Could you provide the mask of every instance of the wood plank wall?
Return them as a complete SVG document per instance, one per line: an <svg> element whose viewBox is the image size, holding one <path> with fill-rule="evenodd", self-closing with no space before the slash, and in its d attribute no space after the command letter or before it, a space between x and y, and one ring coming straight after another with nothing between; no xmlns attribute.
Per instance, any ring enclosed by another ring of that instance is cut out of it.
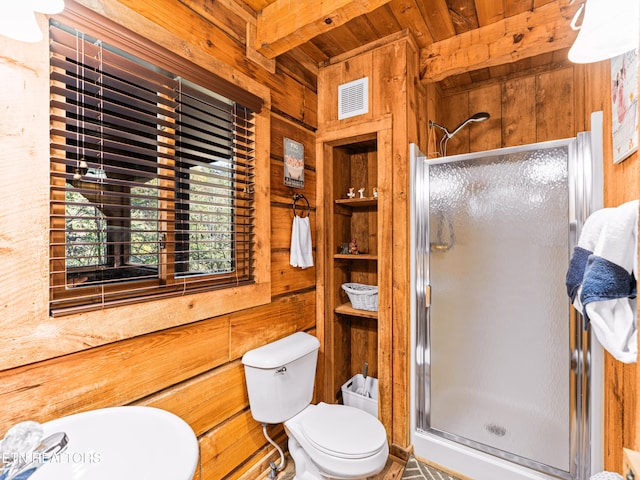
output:
<svg viewBox="0 0 640 480"><path fill-rule="evenodd" d="M596 64L584 65L561 64L551 68L478 84L468 89L454 89L432 93L436 107L429 109L429 114L438 116L430 119L451 129L476 112L485 111L490 113L491 119L483 123L469 125L448 143L448 153L453 154L484 150L571 137L590 128L590 112L602 110L604 114L604 151L605 207L613 207L640 197L640 160L636 152L619 165L612 164L611 145L610 62L601 62ZM605 388L604 461L606 470L622 472L622 447L638 450L640 446L640 416L637 390L640 383L640 371L635 364L625 366L605 353ZM429 152L435 155L437 141L431 140Z"/></svg>
<svg viewBox="0 0 640 480"><path fill-rule="evenodd" d="M487 82L468 90L460 91L454 90L441 92L437 109L439 118L433 120L451 130L475 113L483 111L491 115L490 119L481 123L471 123L448 142L447 154L452 155L462 153L520 145L575 136L577 132L586 130L585 119L581 109L577 104L580 100L576 96L584 97L576 86L581 84L581 73L568 65L547 71L504 79L494 82ZM437 145L432 141L430 145L430 153L435 152Z"/></svg>
<svg viewBox="0 0 640 480"><path fill-rule="evenodd" d="M266 306L212 318L29 364L0 371L0 434L17 421L28 419L43 420L99 407L132 404L154 405L171 410L186 419L200 438L202 479L257 478L257 472L267 468L264 458L270 449L250 415L240 358L246 350L296 331L315 331L315 269L297 270L287 265L293 191L282 184L282 137L288 137L305 144L305 195L312 205L312 232L315 239L315 130L317 126L316 73L285 54L275 65L267 61L254 62L255 52L247 51L246 37L253 20L246 11L237 9L235 2L198 0L141 2L133 0L81 0L84 4L118 22L127 23L127 8L171 33L187 58L195 48L265 85L271 92L271 249L272 303ZM493 117L483 125L472 125L449 143L449 153L501 147L574 135L588 127L588 113L602 108L610 117L608 62L587 67L562 65L551 70L474 85L473 89L441 91L429 85L429 116L439 111L439 118L429 118L451 127L478 111L488 111ZM40 166L49 160L33 156L47 147L32 135L48 119L33 113L47 103L46 95L37 95L22 109L0 119L0 139L11 147L0 152L0 181L15 194L9 205L20 205L27 218L32 204L47 204L48 174ZM608 357L606 368L606 469L620 471L622 447L640 449L640 424L636 394L640 374L635 366L622 366ZM4 52L0 64L3 76L2 105L11 104L11 97L30 89L46 71L46 50L23 63L23 45L10 54ZM605 160L605 203L610 207L640 196L638 154L617 166ZM25 270L39 270L46 261L47 233L9 212L3 196L0 218L20 231ZM3 284L11 282L34 298L47 288L34 288L33 278L13 269L2 268ZM26 312L10 310L6 292L0 292L3 328L18 327ZM1 231L0 236L0 263L5 268L16 245L7 243L15 232ZM29 166L29 173L12 167L16 159ZM281 430L272 433L282 442ZM39 282L48 282L43 274Z"/></svg>
<svg viewBox="0 0 640 480"><path fill-rule="evenodd" d="M246 34L254 19L234 2L211 2L204 0L142 2L130 0L80 0L82 4L147 37L149 23L166 30L175 47L193 60L195 51L208 53L214 62L221 62L265 86L271 94L271 198L271 304L211 318L201 317L199 321L36 362L27 358L22 365L0 371L0 436L14 423L28 419L42 421L95 408L132 404L158 406L184 417L199 437L201 458L196 478L206 480L253 478L268 467L266 459L275 460L272 447L264 439L261 426L251 418L240 356L248 350L296 331L316 332L315 268L295 269L288 264L294 190L283 184L283 136L302 142L305 148L305 187L294 191L304 194L310 202L312 231L315 246L315 175L316 83L317 71L300 66L286 55L275 65L267 61L258 64L247 57ZM21 50L39 48L15 43L15 55L3 49L0 63L3 79L2 105L11 105L11 96L24 96L36 84L45 85L29 104L0 121L0 140L18 146L0 157L3 191L16 191L17 197L9 202L4 194L0 210L1 224L17 230L0 232L0 258L4 285L11 281L20 292L46 292L48 238L47 229L23 224L8 207L22 205L18 212L30 218L30 203L48 211L48 138L40 139L35 149L33 131L48 127L48 55L45 42L35 56L23 55ZM26 313L6 306L11 304L5 290L0 292L3 330L19 326ZM6 255L19 249L24 260L22 267ZM34 288L32 276L19 275L22 268L34 271L36 280L44 283ZM282 445L285 437L281 427L271 431ZM22 245L7 244L9 239L24 236ZM18 158L23 162L20 170L9 166ZM9 353L8 346L0 345L0 355ZM44 16L38 17L42 28L47 28ZM46 152L37 157L33 151Z"/></svg>

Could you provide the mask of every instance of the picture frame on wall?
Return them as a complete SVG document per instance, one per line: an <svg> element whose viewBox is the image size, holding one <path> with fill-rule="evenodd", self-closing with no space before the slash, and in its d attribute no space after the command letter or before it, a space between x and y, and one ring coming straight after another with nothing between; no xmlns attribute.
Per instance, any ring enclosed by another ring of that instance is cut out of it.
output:
<svg viewBox="0 0 640 480"><path fill-rule="evenodd" d="M288 138L284 137L283 141L284 147L284 184L287 186L297 188L304 188L304 145Z"/></svg>
<svg viewBox="0 0 640 480"><path fill-rule="evenodd" d="M612 118L613 163L620 163L638 149L638 50L636 49L611 59L611 94Z"/></svg>

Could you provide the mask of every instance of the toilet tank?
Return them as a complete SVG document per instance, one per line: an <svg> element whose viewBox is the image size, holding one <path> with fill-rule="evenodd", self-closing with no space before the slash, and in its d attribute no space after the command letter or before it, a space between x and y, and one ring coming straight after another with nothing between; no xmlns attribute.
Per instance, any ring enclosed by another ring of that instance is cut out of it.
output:
<svg viewBox="0 0 640 480"><path fill-rule="evenodd" d="M299 332L245 353L242 359L244 367L251 411L253 418L260 423L274 424L281 423L291 418L308 406L312 400L318 351L320 343L316 337L303 332Z"/></svg>

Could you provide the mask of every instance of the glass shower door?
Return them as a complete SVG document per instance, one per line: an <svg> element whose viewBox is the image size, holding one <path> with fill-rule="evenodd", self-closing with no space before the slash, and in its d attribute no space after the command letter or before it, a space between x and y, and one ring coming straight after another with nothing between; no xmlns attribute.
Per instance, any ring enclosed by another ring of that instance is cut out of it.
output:
<svg viewBox="0 0 640 480"><path fill-rule="evenodd" d="M445 437L524 464L567 476L571 468L571 384L569 307L564 282L570 254L569 193L569 140L531 149L513 149L487 156L426 162L428 201L428 270L430 289L426 378L425 416L428 430Z"/></svg>

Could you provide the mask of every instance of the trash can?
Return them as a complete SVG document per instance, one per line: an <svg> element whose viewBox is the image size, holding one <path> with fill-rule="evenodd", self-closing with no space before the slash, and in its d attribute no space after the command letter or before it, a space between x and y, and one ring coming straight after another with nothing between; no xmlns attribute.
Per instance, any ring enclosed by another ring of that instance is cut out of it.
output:
<svg viewBox="0 0 640 480"><path fill-rule="evenodd" d="M341 387L344 405L352 406L363 410L378 418L378 379L370 376L364 377L363 374L356 374Z"/></svg>

